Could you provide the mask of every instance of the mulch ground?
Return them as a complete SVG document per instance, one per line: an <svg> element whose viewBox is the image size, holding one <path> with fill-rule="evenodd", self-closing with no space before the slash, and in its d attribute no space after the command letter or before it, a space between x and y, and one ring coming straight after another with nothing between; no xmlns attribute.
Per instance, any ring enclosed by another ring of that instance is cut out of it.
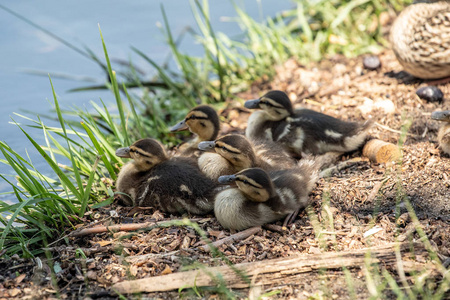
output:
<svg viewBox="0 0 450 300"><path fill-rule="evenodd" d="M379 55L382 65L378 70L368 71L363 68L362 57L351 59L338 56L305 67L292 60L277 68L277 76L269 82L256 82L249 91L238 96L244 99L252 99L271 89L285 90L297 106L304 106L342 119L358 121L374 118L378 124L370 132L373 137L397 144L403 127L410 126L404 142L402 164L396 165L372 164L365 157L337 170L331 177L321 179L310 196L312 204L309 214L302 212L291 227L283 231L280 226L264 227L260 232L245 239L218 247L232 263L260 261L294 255L356 250L372 246L386 245L398 241L421 240L407 211L409 202L414 209L421 227L439 257L448 268L450 252L450 158L439 151L436 139L439 123L430 119L431 111L450 109L450 99L445 99L443 103L428 103L415 95L416 89L429 83L414 78L403 72L391 51L387 50ZM42 257L43 268L37 268L35 262L18 259L0 262L0 299L12 297L22 298L105 299L118 297L111 290L111 285L124 280L162 275L177 272L193 263L211 266L223 265L224 261L199 248L203 243L198 233L190 227L172 226L154 228L127 236L122 232L97 234L79 237L68 237L70 247L65 244L51 245L57 272L57 288L51 283L48 264ZM244 298L278 290L277 298L347 299L351 296L344 272L339 269L332 271L313 271L300 282L289 282L276 286L265 286L258 291L245 289L235 291L237 296ZM137 210L113 204L109 207L99 209L86 216L83 228L101 224L138 223L181 218L147 208ZM244 108L241 102L233 102L222 113L224 124L221 133L243 132L250 112ZM213 242L235 233L223 229L212 214L196 222ZM367 278L363 268L352 268L350 272L357 298L367 299L372 292L366 283ZM151 298L170 299L181 296L194 297L196 293L185 290L180 294L176 291L140 295ZM450 98L450 83L438 85L446 97ZM361 151L342 156L341 161L361 157ZM426 284L439 284L439 275L430 275ZM219 298L213 291L203 291L206 298ZM378 231L368 237L363 236L374 225ZM395 297L388 286L383 294L388 298ZM395 266L384 266L397 279ZM76 252L76 248L83 248L86 259ZM319 240L317 231L325 232ZM414 280L410 275L406 280Z"/></svg>

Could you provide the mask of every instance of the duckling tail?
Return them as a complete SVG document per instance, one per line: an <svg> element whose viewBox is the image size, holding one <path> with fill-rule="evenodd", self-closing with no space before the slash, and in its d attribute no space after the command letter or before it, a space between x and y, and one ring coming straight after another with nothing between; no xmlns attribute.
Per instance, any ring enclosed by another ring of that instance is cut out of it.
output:
<svg viewBox="0 0 450 300"><path fill-rule="evenodd" d="M307 185L307 190L310 191L313 189L317 181L322 177L323 177L321 171L329 166L334 164L342 153L334 152L327 152L326 154L314 156L310 155L302 155L303 158L299 161L297 165L303 174L308 176Z"/></svg>
<svg viewBox="0 0 450 300"><path fill-rule="evenodd" d="M335 164L338 159L342 154L343 153L335 152L327 152L327 153L320 155L315 155L317 156L302 153L302 158L298 163L298 167L302 168L307 167L313 172L318 172L334 164Z"/></svg>

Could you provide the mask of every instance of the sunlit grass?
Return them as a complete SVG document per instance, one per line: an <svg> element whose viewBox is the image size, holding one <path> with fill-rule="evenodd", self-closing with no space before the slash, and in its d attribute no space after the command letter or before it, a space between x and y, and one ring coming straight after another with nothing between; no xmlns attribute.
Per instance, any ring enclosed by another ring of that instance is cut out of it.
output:
<svg viewBox="0 0 450 300"><path fill-rule="evenodd" d="M12 205L4 202L0 202L1 221L5 227L0 229L0 247L7 250L6 254L21 252L25 256L33 256L41 253L42 243L47 240L51 241L63 233L67 226L72 228L84 215L89 205L101 201L110 201L113 196L112 188L108 183L104 183L103 178L115 179L119 168L122 164L121 159L115 156L115 149L120 146L129 144L130 138L136 138L128 133L124 108L119 109L119 122L110 114L106 106L101 107L94 105L98 117L104 125L108 127L108 131L102 130L97 119L87 112L78 111L79 121L84 133L66 121L50 80L53 92L55 111L61 127L47 127L41 119L33 120L32 127L42 130L46 145L39 145L22 126L16 123L36 150L44 159L54 173L54 178L45 176L35 169L33 165L3 142L0 142L0 149L5 159L1 162L10 166L16 174L17 186L4 175L0 176L11 185L18 202ZM118 92L117 82L113 80L112 84L117 103L122 105L122 101ZM67 166L57 161L61 157L70 162ZM109 67L110 76L114 79L114 73ZM105 58L110 66L105 46Z"/></svg>

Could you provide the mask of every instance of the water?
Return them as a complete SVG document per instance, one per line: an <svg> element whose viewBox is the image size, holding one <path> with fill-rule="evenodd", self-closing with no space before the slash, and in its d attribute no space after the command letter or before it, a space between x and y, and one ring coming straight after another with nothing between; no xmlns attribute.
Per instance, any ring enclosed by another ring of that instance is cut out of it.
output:
<svg viewBox="0 0 450 300"><path fill-rule="evenodd" d="M50 169L37 153L17 126L8 123L12 116L16 122L30 124L12 113L16 112L23 114L23 109L34 113L28 115L35 119L37 115L49 114L53 97L48 77L32 75L25 71L40 71L44 73L60 73L76 76L93 78L96 82L84 82L53 77L52 79L61 107L66 108L73 106L90 108L89 102L101 99L107 103L116 102L109 91L99 91L68 93L70 89L83 86L102 84L106 78L102 70L94 63L56 40L0 8L0 81L2 85L0 92L0 140L7 142L16 151L25 156L29 154L34 166L43 174L51 174ZM126 2L122 1L100 0L95 1L81 0L71 2L55 0L39 1L6 1L2 4L77 46L87 45L99 58L104 58L98 27L100 25L110 58L127 61L131 58L134 63L149 74L153 72L152 68L130 50L131 45L158 62L162 62L170 51L157 24L164 23L160 6L163 2L173 35L177 36L187 25L197 30L189 1L171 0L146 1L138 0ZM230 1L211 0L210 5L211 24L215 30L223 32L232 37L241 32L236 23L220 21L222 17L235 17L236 13ZM292 7L292 1L268 0L247 0L238 2L250 15L258 20ZM196 55L201 54L201 47L186 37L181 46L184 51ZM31 136L41 142L43 133L38 130L30 130ZM0 193L10 190L9 184L0 179ZM12 170L0 162L0 174L11 174ZM0 196L0 200L13 201L13 196ZM44 120L46 124L52 125L51 121Z"/></svg>

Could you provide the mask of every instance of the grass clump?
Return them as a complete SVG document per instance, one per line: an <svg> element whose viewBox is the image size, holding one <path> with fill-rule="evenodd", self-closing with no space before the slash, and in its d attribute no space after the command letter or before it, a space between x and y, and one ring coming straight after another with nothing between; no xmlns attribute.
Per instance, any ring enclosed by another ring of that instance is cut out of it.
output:
<svg viewBox="0 0 450 300"><path fill-rule="evenodd" d="M0 175L11 186L19 203L11 204L0 201L0 222L5 226L0 229L0 246L8 256L19 252L25 257L32 257L43 252L42 247L59 237L67 227L74 229L75 224L81 222L89 207L97 202L96 206L110 204L114 195L109 178L114 180L123 161L115 155L115 149L123 145L129 145L129 141L136 138L136 134L127 130L126 115L118 89L118 85L110 65L106 49L104 46L108 68L112 81L112 86L119 109L119 115L113 117L103 103L103 107L93 104L97 116L81 110L75 111L81 121L76 125L62 112L53 88L54 106L61 127L48 127L39 118L35 120L24 117L35 124L30 126L42 130L45 140L45 145L39 145L22 126L16 123L34 147L45 160L54 173L53 177L46 176L35 169L33 165L3 142L0 142L0 150L5 158L0 161L10 166L16 174L17 186L4 174ZM146 131L139 126L141 118L133 109L134 125L141 132ZM59 162L57 157L62 157L64 161L70 161L67 165Z"/></svg>

